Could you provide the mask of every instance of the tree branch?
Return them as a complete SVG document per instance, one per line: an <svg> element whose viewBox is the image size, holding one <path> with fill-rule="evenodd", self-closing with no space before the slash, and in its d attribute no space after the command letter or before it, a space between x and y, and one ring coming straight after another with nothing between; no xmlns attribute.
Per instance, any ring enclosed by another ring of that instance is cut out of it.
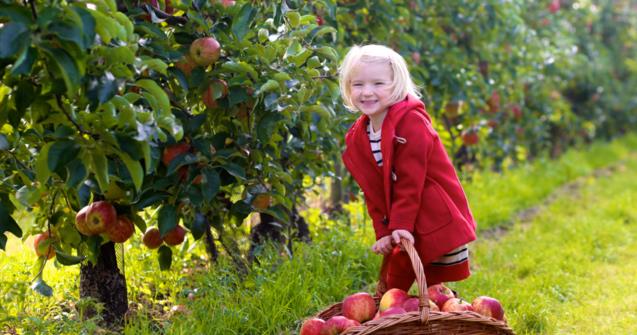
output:
<svg viewBox="0 0 637 335"><path fill-rule="evenodd" d="M29 7L30 6L32 13L34 19L37 19L38 17L34 1L32 0L24 0L25 7L26 6L28 2Z"/></svg>
<svg viewBox="0 0 637 335"><path fill-rule="evenodd" d="M59 107L67 118L75 127L81 134L85 134L90 136L93 137L98 137L97 135L90 132L86 130L78 123L72 117L63 106L61 99L59 95L56 95L56 101Z"/></svg>

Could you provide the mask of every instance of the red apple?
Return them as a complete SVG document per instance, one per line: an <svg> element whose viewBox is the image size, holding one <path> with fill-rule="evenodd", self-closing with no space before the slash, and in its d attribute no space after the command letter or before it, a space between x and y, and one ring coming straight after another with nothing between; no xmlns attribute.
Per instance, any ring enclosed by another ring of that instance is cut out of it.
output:
<svg viewBox="0 0 637 335"><path fill-rule="evenodd" d="M362 323L373 318L377 310L375 301L373 297L368 293L364 292L360 292L348 296L343 300L342 307L342 315L350 319L355 320Z"/></svg>
<svg viewBox="0 0 637 335"><path fill-rule="evenodd" d="M486 296L481 296L474 299L472 303L473 310L480 314L500 320L504 320L504 310L501 304L497 299Z"/></svg>
<svg viewBox="0 0 637 335"><path fill-rule="evenodd" d="M471 304L466 301L463 300L458 298L451 298L446 301L441 309L444 312L454 312L473 311L473 308Z"/></svg>
<svg viewBox="0 0 637 335"><path fill-rule="evenodd" d="M380 316L381 318L387 316L397 314L403 314L408 312L402 307L396 306L394 306L387 309L380 313Z"/></svg>
<svg viewBox="0 0 637 335"><path fill-rule="evenodd" d="M323 328L325 324L325 321L319 318L312 318L304 321L301 327L300 331L300 335L320 335Z"/></svg>
<svg viewBox="0 0 637 335"><path fill-rule="evenodd" d="M207 66L212 64L218 60L220 56L221 48L220 44L215 38L211 37L204 37L196 40L191 44L190 49L190 55L195 62L197 64L201 66Z"/></svg>
<svg viewBox="0 0 637 335"><path fill-rule="evenodd" d="M167 244L171 246L179 245L179 244L183 243L185 237L186 231L184 228L179 225L178 225L170 231L164 236L163 241Z"/></svg>
<svg viewBox="0 0 637 335"><path fill-rule="evenodd" d="M221 1L222 6L226 8L231 6L235 5L235 0L221 0L220 3Z"/></svg>
<svg viewBox="0 0 637 335"><path fill-rule="evenodd" d="M216 80L207 87L207 88L202 94L202 100L205 106L210 109L218 107L217 99L224 97L228 94L228 88L227 83L223 80Z"/></svg>
<svg viewBox="0 0 637 335"><path fill-rule="evenodd" d="M487 102L487 103L489 107L489 111L493 113L497 113L499 111L500 107L500 96L498 92L499 91L493 91Z"/></svg>
<svg viewBox="0 0 637 335"><path fill-rule="evenodd" d="M384 293L379 303L379 309L381 313L391 307L396 307L400 306L409 298L406 292L397 288L393 288Z"/></svg>
<svg viewBox="0 0 637 335"><path fill-rule="evenodd" d="M550 4L549 5L549 10L551 13L555 13L559 11L561 6L560 1L561 0L552 0Z"/></svg>
<svg viewBox="0 0 637 335"><path fill-rule="evenodd" d="M428 287L428 294L430 299L437 305L440 310L442 307L446 301L452 298L455 298L453 291L441 283L434 285Z"/></svg>
<svg viewBox="0 0 637 335"><path fill-rule="evenodd" d="M76 219L75 225L78 231L82 234L86 236L89 236L96 235L88 228L86 220L86 213L88 212L89 206L84 206L76 215Z"/></svg>
<svg viewBox="0 0 637 335"><path fill-rule="evenodd" d="M332 317L326 321L320 333L322 335L334 335L339 334L352 327L359 326L360 324L358 321L349 319L343 316L338 315Z"/></svg>
<svg viewBox="0 0 637 335"><path fill-rule="evenodd" d="M419 52L415 51L411 54L412 61L417 65L420 64L421 58L421 54Z"/></svg>
<svg viewBox="0 0 637 335"><path fill-rule="evenodd" d="M415 297L413 297L406 300L401 307L407 311L408 312L415 311L419 311L419 298ZM439 311L438 307L433 301L429 300L428 301L430 311Z"/></svg>
<svg viewBox="0 0 637 335"><path fill-rule="evenodd" d="M159 231L158 228L154 227L149 227L144 234L142 238L143 245L144 244L150 249L155 249L160 247L163 242Z"/></svg>
<svg viewBox="0 0 637 335"><path fill-rule="evenodd" d="M513 117L517 120L521 119L523 115L522 112L522 110L520 106L516 104L515 104L513 105L512 105L510 110Z"/></svg>
<svg viewBox="0 0 637 335"><path fill-rule="evenodd" d="M162 161L165 166L169 166L173 159L182 154L189 152L191 148L189 144L184 142L171 145L167 146L164 150L162 157Z"/></svg>
<svg viewBox="0 0 637 335"><path fill-rule="evenodd" d="M98 201L91 204L87 210L86 215L86 226L89 232L93 235L100 234L106 232L112 226L116 224L117 220L117 213L115 209L109 202L105 201Z"/></svg>
<svg viewBox="0 0 637 335"><path fill-rule="evenodd" d="M33 244L35 252L38 257L45 257L49 259L53 258L56 254L54 249L52 246L52 239L48 231L36 235Z"/></svg>
<svg viewBox="0 0 637 335"><path fill-rule="evenodd" d="M197 66L197 65L188 53L182 59L175 63L175 67L181 70L185 75L189 76L192 72Z"/></svg>
<svg viewBox="0 0 637 335"><path fill-rule="evenodd" d="M260 193L262 194L257 194L252 201L252 206L257 209L262 210L264 210L268 208L272 203L272 198L269 194L265 193Z"/></svg>
<svg viewBox="0 0 637 335"><path fill-rule="evenodd" d="M128 217L124 216L118 216L116 223L108 228L106 232L107 235L110 240L115 243L122 243L129 239L133 234L135 229L133 223Z"/></svg>
<svg viewBox="0 0 637 335"><path fill-rule="evenodd" d="M461 136L463 144L466 146L472 146L476 145L479 141L479 139L478 132L474 129L467 129L467 130L463 132Z"/></svg>

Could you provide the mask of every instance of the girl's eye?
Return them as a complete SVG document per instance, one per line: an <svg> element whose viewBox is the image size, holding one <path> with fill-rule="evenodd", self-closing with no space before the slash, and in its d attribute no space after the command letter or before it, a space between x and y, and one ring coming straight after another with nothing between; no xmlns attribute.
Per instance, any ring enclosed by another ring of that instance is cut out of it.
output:
<svg viewBox="0 0 637 335"><path fill-rule="evenodd" d="M375 85L378 86L384 85L384 82L376 82Z"/></svg>
<svg viewBox="0 0 637 335"><path fill-rule="evenodd" d="M363 85L359 83L355 83L353 84L352 85L352 86L356 87L360 87Z"/></svg>

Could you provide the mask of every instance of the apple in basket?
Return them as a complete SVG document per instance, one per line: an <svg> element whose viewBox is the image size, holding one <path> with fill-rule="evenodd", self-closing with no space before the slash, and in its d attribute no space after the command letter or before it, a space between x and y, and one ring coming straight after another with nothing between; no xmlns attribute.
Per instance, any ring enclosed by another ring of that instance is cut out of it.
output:
<svg viewBox="0 0 637 335"><path fill-rule="evenodd" d="M497 299L486 296L479 296L473 300L472 305L473 309L480 314L499 320L504 320L504 310L501 304Z"/></svg>
<svg viewBox="0 0 637 335"><path fill-rule="evenodd" d="M343 300L342 305L342 312L343 316L350 319L355 320L361 323L369 320L373 318L375 314L377 309L376 304L373 297L369 293L365 292L359 292L348 296Z"/></svg>
<svg viewBox="0 0 637 335"><path fill-rule="evenodd" d="M428 293L429 297L441 310L446 301L452 298L455 298L454 292L443 284L437 284L428 287Z"/></svg>
<svg viewBox="0 0 637 335"><path fill-rule="evenodd" d="M408 294L404 291L400 289L396 288L392 288L383 294L379 304L379 310L382 314L387 308L394 307L402 306L405 300L409 298Z"/></svg>
<svg viewBox="0 0 637 335"><path fill-rule="evenodd" d="M323 328L325 324L325 321L319 318L311 318L306 320L305 320L300 330L300 335L320 335Z"/></svg>
<svg viewBox="0 0 637 335"><path fill-rule="evenodd" d="M390 315L399 314L403 314L408 312L403 308L398 306L394 306L387 309L380 313L380 318L385 317Z"/></svg>
<svg viewBox="0 0 637 335"><path fill-rule="evenodd" d="M447 300L443 306L441 310L444 312L454 312L473 311L473 308L471 304L466 301L463 300L458 298L452 298L448 300Z"/></svg>
<svg viewBox="0 0 637 335"><path fill-rule="evenodd" d="M320 335L335 335L339 334L352 327L359 326L360 324L358 321L349 319L343 316L338 315L332 317L326 321L323 327L320 332Z"/></svg>
<svg viewBox="0 0 637 335"><path fill-rule="evenodd" d="M408 312L415 311L419 311L419 298L415 297L413 297L408 299L403 303L402 307ZM429 305L430 311L439 311L438 307L433 301L429 300Z"/></svg>

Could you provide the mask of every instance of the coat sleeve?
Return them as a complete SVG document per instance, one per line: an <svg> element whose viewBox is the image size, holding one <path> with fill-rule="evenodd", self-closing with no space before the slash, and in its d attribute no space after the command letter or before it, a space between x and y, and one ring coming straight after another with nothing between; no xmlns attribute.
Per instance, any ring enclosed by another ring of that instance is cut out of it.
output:
<svg viewBox="0 0 637 335"><path fill-rule="evenodd" d="M396 131L396 135L405 139L404 143L396 142L393 160L393 171L396 177L392 187L391 208L388 228L392 230L403 229L413 233L415 223L421 204L423 191L428 170L429 158L433 150L433 143L438 140L438 136L425 119L418 115L410 113L402 119Z"/></svg>
<svg viewBox="0 0 637 335"><path fill-rule="evenodd" d="M373 227L375 232L376 240L378 240L383 237L391 234L391 230L389 229L388 225L383 222L384 216L381 210L375 207L372 202L368 199L367 195L365 195L365 201L367 205L368 213L369 213L373 223Z"/></svg>

